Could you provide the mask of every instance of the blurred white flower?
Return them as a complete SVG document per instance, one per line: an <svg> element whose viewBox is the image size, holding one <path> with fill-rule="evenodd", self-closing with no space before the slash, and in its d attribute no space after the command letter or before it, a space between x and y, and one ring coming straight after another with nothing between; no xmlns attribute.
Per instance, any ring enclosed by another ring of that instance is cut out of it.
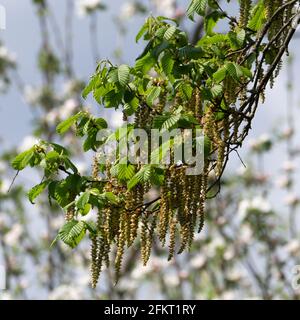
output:
<svg viewBox="0 0 300 320"><path fill-rule="evenodd" d="M205 264L207 260L206 256L203 254L200 253L198 254L191 259L190 264L192 268L198 269L202 268Z"/></svg>
<svg viewBox="0 0 300 320"><path fill-rule="evenodd" d="M270 149L272 145L272 141L271 137L267 134L264 134L262 135L256 139L251 139L249 142L250 147L255 151L259 152L266 151Z"/></svg>
<svg viewBox="0 0 300 320"><path fill-rule="evenodd" d="M299 204L300 202L300 198L296 195L292 193L288 195L287 195L284 200L285 204L291 206L295 206Z"/></svg>
<svg viewBox="0 0 300 320"><path fill-rule="evenodd" d="M77 161L77 162L75 161L74 163L80 173L86 172L88 168L87 163L83 161Z"/></svg>
<svg viewBox="0 0 300 320"><path fill-rule="evenodd" d="M91 13L96 10L99 9L103 8L104 6L101 0L78 0L77 4L78 14L81 17L88 15L90 13Z"/></svg>
<svg viewBox="0 0 300 320"><path fill-rule="evenodd" d="M153 4L155 7L156 11L160 14L164 16L170 17L174 17L175 16L176 8L176 1L174 0L152 0Z"/></svg>
<svg viewBox="0 0 300 320"><path fill-rule="evenodd" d="M0 172L2 172L6 171L7 167L6 163L5 162L0 160Z"/></svg>
<svg viewBox="0 0 300 320"><path fill-rule="evenodd" d="M242 166L239 166L236 172L239 176L244 176L248 171L248 170L244 165L240 165Z"/></svg>
<svg viewBox="0 0 300 320"><path fill-rule="evenodd" d="M55 230L59 230L62 226L64 223L64 218L62 214L61 216L53 217L51 218L50 223L51 227Z"/></svg>
<svg viewBox="0 0 300 320"><path fill-rule="evenodd" d="M167 285L171 287L175 287L179 285L180 281L180 280L176 274L169 273L165 275L164 274L164 279Z"/></svg>
<svg viewBox="0 0 300 320"><path fill-rule="evenodd" d="M285 161L282 166L283 170L285 170L287 172L293 172L296 168L296 166L294 162L292 161L288 161L290 160L286 161Z"/></svg>
<svg viewBox="0 0 300 320"><path fill-rule="evenodd" d="M227 246L225 253L224 251L224 256L223 256L226 261L228 261L232 260L235 256L235 251L233 247L234 246L229 246L228 248Z"/></svg>
<svg viewBox="0 0 300 320"><path fill-rule="evenodd" d="M290 181L288 177L286 176L282 176L278 178L276 182L276 185L280 188L286 188L290 183Z"/></svg>
<svg viewBox="0 0 300 320"><path fill-rule="evenodd" d="M58 123L59 119L59 113L58 109L52 109L51 111L47 113L44 119L48 125L54 125Z"/></svg>
<svg viewBox="0 0 300 320"><path fill-rule="evenodd" d="M122 19L129 19L136 14L137 11L136 4L132 2L127 2L123 4L121 8L121 12L120 15Z"/></svg>
<svg viewBox="0 0 300 320"><path fill-rule="evenodd" d="M88 286L90 283L90 275L84 271L82 271L84 272L80 275L76 277L76 281L77 285L84 287Z"/></svg>
<svg viewBox="0 0 300 320"><path fill-rule="evenodd" d="M229 271L229 272L226 276L226 277L229 281L236 282L240 281L242 279L243 275L241 271L236 268L234 268Z"/></svg>
<svg viewBox="0 0 300 320"><path fill-rule="evenodd" d="M5 61L7 63L11 64L15 64L16 62L16 54L14 53L9 52L9 51L6 47L2 46L0 46L0 59Z"/></svg>
<svg viewBox="0 0 300 320"><path fill-rule="evenodd" d="M9 300L13 300L13 297L10 293L6 292L1 293L0 291L0 300L4 300L2 301Z"/></svg>
<svg viewBox="0 0 300 320"><path fill-rule="evenodd" d="M247 200L247 199L242 200L239 204L238 213L238 217L242 220L246 217L249 212L255 212L266 213L270 213L272 209L271 205L266 199L261 196L257 196L252 199Z"/></svg>
<svg viewBox="0 0 300 320"><path fill-rule="evenodd" d="M133 270L131 274L131 278L135 280L141 280L143 278L152 271L150 265L148 264L145 266L144 266L140 263L139 262Z"/></svg>
<svg viewBox="0 0 300 320"><path fill-rule="evenodd" d="M123 278L125 277L121 278L119 282L118 283L118 290L122 290L126 292L130 291L134 291L138 288L139 284L139 283L131 278Z"/></svg>
<svg viewBox="0 0 300 320"><path fill-rule="evenodd" d="M19 242L20 238L22 235L24 231L24 229L22 225L20 224L14 224L9 232L6 233L4 237L4 241L7 245L12 246L12 247L17 245Z"/></svg>
<svg viewBox="0 0 300 320"><path fill-rule="evenodd" d="M229 291L231 290L223 292L222 296L221 297L222 300L234 300L236 296L234 291Z"/></svg>
<svg viewBox="0 0 300 320"><path fill-rule="evenodd" d="M219 249L224 249L224 248L226 245L224 239L218 236L215 236L212 241L208 244L207 249L207 255L210 257L216 256L215 255Z"/></svg>
<svg viewBox="0 0 300 320"><path fill-rule="evenodd" d="M84 293L82 289L81 289L76 286L61 285L56 288L49 294L48 299L51 300L80 300L84 297L83 293Z"/></svg>
<svg viewBox="0 0 300 320"><path fill-rule="evenodd" d="M0 230L6 227L7 223L7 218L6 220L7 214L4 212L0 212Z"/></svg>
<svg viewBox="0 0 300 320"><path fill-rule="evenodd" d="M253 232L249 224L243 224L240 228L239 230L238 239L240 243L245 245L246 244L250 244L253 239Z"/></svg>
<svg viewBox="0 0 300 320"><path fill-rule="evenodd" d="M11 183L12 182L7 179L4 179L0 180L0 193L7 193L11 184Z"/></svg>
<svg viewBox="0 0 300 320"><path fill-rule="evenodd" d="M291 240L285 247L286 252L293 256L298 256L300 252L300 244L299 240L295 239Z"/></svg>
<svg viewBox="0 0 300 320"><path fill-rule="evenodd" d="M282 137L286 139L289 139L294 133L293 129L292 128L289 128L285 129L282 133Z"/></svg>
<svg viewBox="0 0 300 320"><path fill-rule="evenodd" d="M178 275L179 275L179 278L184 280L188 279L189 273L187 271L181 270Z"/></svg>
<svg viewBox="0 0 300 320"><path fill-rule="evenodd" d="M39 139L35 138L37 137L31 136L30 135L25 137L24 136L23 140L20 145L18 149L19 152L22 152L27 150L34 146L34 145L39 143Z"/></svg>
<svg viewBox="0 0 300 320"><path fill-rule="evenodd" d="M27 86L29 85L25 86L24 93L23 92L24 96L25 102L29 104L30 105L34 105L38 103L40 96L40 90L31 86Z"/></svg>
<svg viewBox="0 0 300 320"><path fill-rule="evenodd" d="M124 121L123 120L123 116L122 112L118 112L120 111L116 112L111 116L110 121L111 125L114 129L117 128L118 128L123 125Z"/></svg>
<svg viewBox="0 0 300 320"><path fill-rule="evenodd" d="M72 115L74 111L75 111L78 106L78 102L74 99L69 99L64 102L64 103L59 109L59 115L60 119L65 119Z"/></svg>
<svg viewBox="0 0 300 320"><path fill-rule="evenodd" d="M157 272L167 267L173 263L173 261L168 261L163 257L152 257L148 263L152 271Z"/></svg>

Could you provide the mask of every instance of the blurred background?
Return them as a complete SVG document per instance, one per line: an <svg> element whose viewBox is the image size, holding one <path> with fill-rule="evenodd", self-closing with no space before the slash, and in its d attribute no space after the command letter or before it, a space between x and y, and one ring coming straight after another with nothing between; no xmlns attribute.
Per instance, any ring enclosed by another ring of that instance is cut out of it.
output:
<svg viewBox="0 0 300 320"><path fill-rule="evenodd" d="M175 257L173 261L167 262L167 251L155 244L154 255L146 268L138 262L138 251L134 248L127 254L119 283L115 287L112 277L112 270L105 270L97 289L92 291L89 284L89 241L81 243L73 252L61 243L50 249L51 244L64 220L63 212L55 207L50 207L46 196L41 198L35 206L29 204L26 195L28 189L41 181L41 171L29 170L18 176L10 192L8 191L15 174L8 164L16 154L32 146L38 138L57 141L63 145L72 146L74 161L82 172L90 172L91 167L88 154L84 159L80 154L80 146L71 133L60 139L55 135L55 125L83 107L88 107L96 114L109 118L111 127L115 128L122 125L122 114L105 110L91 100L81 101L81 91L100 59L110 58L114 63L125 63L132 64L143 48L143 43L136 44L134 37L148 14L175 17L189 34L192 43L201 38L203 25L200 18L193 24L183 16L189 1L159 0L122 1L118 0L0 0L6 11L6 30L0 30L0 265L6 269L5 290L0 290L0 299L287 299L298 299L300 295L295 266L300 265L299 176L300 170L300 144L298 124L300 117L299 71L300 67L300 39L298 31L290 47L290 55L284 60L282 71L273 88L266 91L266 101L260 105L252 130L239 154L233 154L222 183L222 192L214 199L208 202L206 224L202 233L198 235L191 251ZM219 1L233 16L237 10L235 2Z"/></svg>

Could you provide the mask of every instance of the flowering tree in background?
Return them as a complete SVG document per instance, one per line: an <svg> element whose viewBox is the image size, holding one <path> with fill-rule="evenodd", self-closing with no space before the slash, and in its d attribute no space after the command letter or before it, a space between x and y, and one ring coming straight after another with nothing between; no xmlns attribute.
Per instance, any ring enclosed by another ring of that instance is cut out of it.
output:
<svg viewBox="0 0 300 320"><path fill-rule="evenodd" d="M59 241L49 249L51 243L63 223L64 215L57 204L42 195L37 202L36 197L51 182L44 179L48 172L59 172L70 177L70 171L98 180L97 155L94 159L93 171L85 164L91 161L90 156L81 154L81 144L74 134L79 130L73 128L63 136L56 135L56 126L60 121L65 125L74 114L87 114L81 98L84 81L75 75L72 59L72 15L74 7L73 1L66 1L68 8L68 43L63 43L61 34L57 32L55 40L59 51L55 50L49 36L49 25L56 27L51 8L46 0L34 0L40 25L42 43L38 59L38 68L44 78L40 88L32 88L20 81L18 83L29 104L41 111L34 115L34 135L26 140L18 152L25 151L34 144L43 148L44 142L53 149L40 173L42 181L38 188L34 188L29 195L31 201L36 203L37 212L32 223L33 215L23 201L25 192L15 183L8 194L10 172L9 163L16 154L16 149L3 153L0 169L1 186L0 193L0 220L1 248L4 262L7 268L7 293L1 294L7 298L39 298L41 292L50 299L115 298L143 298L149 285L156 294L146 297L208 299L260 298L269 299L275 298L298 299L300 294L291 287L291 268L299 262L298 254L300 247L296 215L300 199L294 193L295 168L294 163L298 155L298 146L293 144L296 133L289 101L288 110L287 131L272 133L272 138L265 136L251 143L251 156L247 162L247 167L236 172L229 172L220 181L219 176L223 173L224 157L228 157L228 153L221 152L219 140L215 146L223 158L217 155L217 163L212 159L212 166L218 166L217 172L207 172L208 185L214 185L205 197L214 199L207 202L206 215L206 225L202 233L196 237L189 251L168 261L168 254L154 238L152 245L153 256L146 267L133 263L140 254L139 243L135 243L124 255L122 270L117 267L119 282L114 287L114 275L110 266L103 267L104 277L96 290L90 290L86 270L91 262L87 252L89 241L82 241L74 254ZM239 28L249 33L249 42L238 43L243 35L231 30L229 40L231 44L226 70L221 67L214 72L215 84L207 84L215 101L225 92L231 102L233 86L231 78L239 77L238 81L247 81L250 76L248 71L231 62L230 56L256 44L250 41L252 29L248 31L242 15ZM288 220L280 208L272 206L268 200L272 181L261 166L264 156L286 142L288 157L278 184L287 190ZM143 15L152 9L159 14L175 18L178 23L185 24L184 11L175 1L155 1L143 2L133 1L124 4L116 24L121 34L125 31L126 21L137 14ZM88 231L96 247L102 243L94 233L95 225L89 221L94 220L97 212L91 208L94 204L84 200L87 191L82 190L72 196L76 202L75 208L63 199L57 203L66 209L67 225L73 222L75 210L81 210L84 231ZM98 14L102 14L106 7L102 1L80 1L77 9L90 20L91 39L96 39ZM16 63L3 46L0 55L0 76L6 87L9 83L9 73L15 74ZM270 45L272 53L285 45L281 36L286 30L277 25L269 33ZM213 32L208 25L204 28L204 18L199 18L195 28L190 32L192 42L196 43L207 29ZM266 23L267 16L261 14L259 4L251 20L259 31ZM202 58L194 47L190 46L183 54L184 63ZM175 39L176 27L159 21L157 28L169 29L168 41ZM123 256L120 236L116 235L117 248L112 248L111 256ZM92 40L91 49L95 64L100 57L98 46ZM82 240L82 229L76 236L64 242L72 246ZM96 282L99 257L94 259L92 267L93 277ZM263 90L267 81L257 68L257 81L261 81ZM278 65L282 55L274 66L275 56L269 57L266 63L272 68ZM63 78L65 82L64 92L57 92L56 85ZM217 36L212 34L200 41L203 47L212 45L208 38ZM156 99L161 97L167 86L148 103L156 107ZM292 24L292 13L286 13L286 28ZM185 97L192 88L177 86ZM220 17L211 17L210 23L214 24L218 18L228 18L224 11ZM193 1L189 13L202 13L201 8L193 7ZM259 97L250 92L256 110ZM109 195L105 208L109 208L110 202L119 201ZM288 89L292 90L292 68L290 70ZM143 65L147 65L147 52L141 57ZM206 134L214 145L214 140L208 127ZM94 91L95 98L99 100L93 83L88 91ZM72 146L68 152L59 145ZM180 104L185 104L183 97L179 96ZM108 72L113 72L118 67L112 66ZM242 133L243 140L250 127ZM125 111L124 120L131 115ZM231 113L234 122L238 115ZM286 2L294 6L298 1ZM61 155L59 162L54 152ZM147 96L155 90L150 87ZM63 179L59 173L55 179ZM221 37L213 41L224 41ZM173 60L171 55L166 62ZM140 205L138 198L135 207ZM158 190L153 190L155 197Z"/></svg>

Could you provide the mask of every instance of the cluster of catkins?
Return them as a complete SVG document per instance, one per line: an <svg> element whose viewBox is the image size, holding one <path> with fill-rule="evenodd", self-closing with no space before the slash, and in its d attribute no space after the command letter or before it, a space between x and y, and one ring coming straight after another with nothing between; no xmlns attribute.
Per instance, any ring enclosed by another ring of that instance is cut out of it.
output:
<svg viewBox="0 0 300 320"><path fill-rule="evenodd" d="M180 253L191 247L195 232L202 230L204 223L204 208L207 190L210 163L206 159L202 175L186 175L186 164L175 164L171 156L171 163L165 168L164 181L160 188L151 186L148 182L140 183L130 190L110 174L110 164L106 164L106 176L105 191L113 193L121 198L121 203L115 205L111 204L98 211L97 226L97 234L92 237L91 253L92 261L91 267L92 277L92 287L96 286L99 276L104 265L109 266L111 259L113 260L117 280L120 274L125 249L130 247L138 240L142 262L145 266L149 259L154 241L159 240L162 246L168 245L169 255L167 259L171 260L176 252ZM159 102L151 109L145 105L141 105L135 116L135 126L144 128L151 127L151 120L155 115L160 114L166 105L165 97L161 97ZM195 90L191 103L185 105L186 111L192 111L199 121L205 121L199 91ZM93 166L93 180L99 180L99 166L96 155ZM147 198L151 188L156 188L159 195L156 202ZM218 143L222 140L221 133L218 133ZM176 103L181 102L179 97L175 97ZM218 132L214 132L215 137Z"/></svg>
<svg viewBox="0 0 300 320"><path fill-rule="evenodd" d="M131 247L135 242L139 245L142 262L145 266L149 259L154 241L159 240L162 246L168 245L169 253L168 260L172 259L176 251L180 253L191 247L195 231L201 231L204 225L205 203L207 196L209 175L213 175L216 181L221 177L229 154L231 145L239 145L240 136L241 114L236 107L238 99L241 105L247 98L247 86L243 81L239 84L228 75L223 82L223 94L222 98L228 108L223 109L218 99L204 105L201 98L201 92L198 88L194 90L191 100L187 102L178 93L173 100L172 106L168 104L166 84L163 80L153 78L153 84L161 87L162 94L154 106L150 107L142 102L135 113L134 123L135 127L150 130L154 116L161 115L165 111L174 111L180 104L184 112L192 114L199 122L203 128L204 135L209 139L210 147L209 156L205 155L204 168L201 174L193 176L186 175L186 167L184 163L179 165L172 162L165 168L164 181L158 191L159 197L153 200L147 198L151 188L159 188L151 186L149 182L140 183L130 190L110 174L110 165L106 165L106 179L105 190L121 197L122 203L117 205L110 204L103 209L99 209L97 221L97 235L93 235L91 248L92 264L91 268L93 288L97 283L103 266L108 267L113 259L117 280L120 274L125 248ZM275 49L281 45L285 34L280 32L282 27L291 17L292 6L288 6L273 18L274 14L284 1L266 1L267 19L273 19L267 35ZM241 0L239 27L243 28L247 26L254 1L248 0ZM93 167L93 176L95 180L99 179L99 166L96 156ZM236 56L233 61L239 61L239 56ZM260 77L264 76L262 67ZM279 72L280 63L275 75ZM123 119L127 120L126 114Z"/></svg>

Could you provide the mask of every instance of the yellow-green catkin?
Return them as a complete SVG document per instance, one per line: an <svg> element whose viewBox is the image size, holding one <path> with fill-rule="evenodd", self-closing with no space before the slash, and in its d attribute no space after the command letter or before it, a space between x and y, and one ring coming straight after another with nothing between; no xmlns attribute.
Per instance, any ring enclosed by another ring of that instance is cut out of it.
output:
<svg viewBox="0 0 300 320"><path fill-rule="evenodd" d="M204 224L205 216L205 207L207 188L208 184L209 166L209 162L207 161L205 161L204 168L201 181L201 190L200 199L199 210L198 215L200 219L199 224L198 233L200 233L203 228Z"/></svg>
<svg viewBox="0 0 300 320"><path fill-rule="evenodd" d="M250 0L240 0L240 13L239 26L243 28L247 26L249 20L251 8L252 1Z"/></svg>
<svg viewBox="0 0 300 320"><path fill-rule="evenodd" d="M165 176L165 180L164 184L161 189L161 199L160 203L159 220L158 227L159 237L159 241L160 239L162 245L164 246L168 229L169 216L171 211L171 203L170 199L171 195L170 184L170 171L166 170Z"/></svg>
<svg viewBox="0 0 300 320"><path fill-rule="evenodd" d="M92 170L92 174L93 180L98 181L96 180L100 180L99 177L99 156L96 154L93 159Z"/></svg>
<svg viewBox="0 0 300 320"><path fill-rule="evenodd" d="M67 210L65 214L65 218L66 222L69 222L73 220L75 216L75 208L74 206L70 206Z"/></svg>
<svg viewBox="0 0 300 320"><path fill-rule="evenodd" d="M177 225L178 221L177 221L176 217L172 216L170 220L169 237L169 252L168 259L169 261L174 257L176 241L176 235Z"/></svg>
<svg viewBox="0 0 300 320"><path fill-rule="evenodd" d="M147 241L148 237L148 227L149 229L148 222L148 216L144 215L142 218L141 231L141 257L144 267L147 263L148 259L148 253L149 247L148 249L149 241Z"/></svg>
<svg viewBox="0 0 300 320"><path fill-rule="evenodd" d="M96 288L97 283L99 278L100 272L100 270L98 262L98 241L96 236L93 236L91 240L91 282L92 288Z"/></svg>
<svg viewBox="0 0 300 320"><path fill-rule="evenodd" d="M121 214L119 224L119 230L117 238L117 251L115 261L115 265L116 281L118 281L120 275L122 264L124 252L124 248L126 240L126 234L125 225L126 227L125 220L126 218L124 214Z"/></svg>

